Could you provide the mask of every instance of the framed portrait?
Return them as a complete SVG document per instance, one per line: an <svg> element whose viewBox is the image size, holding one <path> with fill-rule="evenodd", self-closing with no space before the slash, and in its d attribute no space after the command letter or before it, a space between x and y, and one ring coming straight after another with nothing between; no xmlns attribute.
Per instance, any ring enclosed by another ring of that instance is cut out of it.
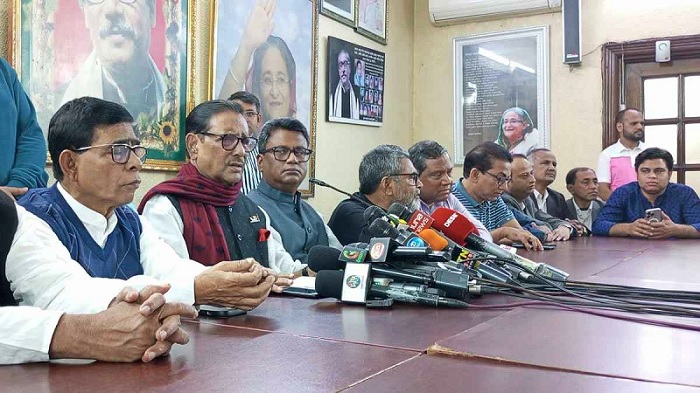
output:
<svg viewBox="0 0 700 393"><path fill-rule="evenodd" d="M346 25L351 27L355 27L355 14L356 16L355 0L319 0L319 9L320 13Z"/></svg>
<svg viewBox="0 0 700 393"><path fill-rule="evenodd" d="M498 143L512 153L528 154L532 149L549 146L548 122L549 94L548 52L548 27L544 26L511 31L454 38L454 126L455 162L462 162L466 153L478 144L489 141Z"/></svg>
<svg viewBox="0 0 700 393"><path fill-rule="evenodd" d="M311 149L315 149L316 97L316 57L318 41L316 2L308 0L263 1L259 0L220 1L214 0L212 8L212 28L209 89L212 98L227 99L234 92L243 90L254 94L261 102L260 114L262 123L272 118L291 117L299 119L309 131ZM313 196L313 186L307 179L314 176L315 155L312 153L306 178L298 189L306 196Z"/></svg>
<svg viewBox="0 0 700 393"><path fill-rule="evenodd" d="M387 18L388 12L387 10L388 4L387 0L355 0L357 10L356 25L356 31L360 34L365 36L379 43L387 45Z"/></svg>
<svg viewBox="0 0 700 393"><path fill-rule="evenodd" d="M116 2L100 0L12 0L14 21L12 55L14 66L36 109L39 122L46 136L50 118L62 104L75 98L89 95L122 104L133 116L136 135L149 151L144 169L175 170L185 161L184 126L190 87L188 47L191 39L189 26L194 6L187 0L121 0Z"/></svg>
<svg viewBox="0 0 700 393"><path fill-rule="evenodd" d="M328 37L328 49L327 70L328 92L327 121L373 126L381 126L383 122L385 59L384 53L361 46L333 37Z"/></svg>

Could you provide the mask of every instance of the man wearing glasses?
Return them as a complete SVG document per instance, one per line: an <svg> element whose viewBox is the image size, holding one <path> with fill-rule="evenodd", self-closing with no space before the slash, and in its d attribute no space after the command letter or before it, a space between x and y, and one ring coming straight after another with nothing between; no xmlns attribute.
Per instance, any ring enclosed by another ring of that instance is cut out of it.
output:
<svg viewBox="0 0 700 393"><path fill-rule="evenodd" d="M487 228L467 210L451 191L454 184L452 176L453 165L446 148L435 141L429 140L424 140L413 145L408 151L412 162L419 174L419 178L423 186L420 191L421 211L431 214L439 207L445 207L456 211L467 217L477 228L480 236L488 241L492 241L491 235Z"/></svg>
<svg viewBox="0 0 700 393"><path fill-rule="evenodd" d="M301 193L297 190L307 174L308 162L312 152L309 148L309 136L305 126L298 120L291 118L278 118L266 122L261 131L259 142L260 153L257 158L263 179L258 188L249 195L250 199L266 211L271 216L271 224L281 235L284 247L295 259L307 264L309 249L317 244L342 249L342 246L331 230L325 224L321 215L309 204L301 199Z"/></svg>
<svg viewBox="0 0 700 393"><path fill-rule="evenodd" d="M506 149L493 142L484 142L467 153L464 159L463 176L454 186L452 191L459 200L478 220L482 222L491 233L494 243L505 243L520 242L528 249L543 250L542 244L535 236L521 227L510 210L501 198L501 194L506 191L511 180L511 170L512 156Z"/></svg>
<svg viewBox="0 0 700 393"><path fill-rule="evenodd" d="M156 25L156 7L155 0L78 0L84 15L85 24L90 34L93 50L69 84L63 96L62 103L83 96L97 97L124 105L136 120L143 112L150 118L157 118L164 99L165 85L161 74L149 53L151 42L151 31Z"/></svg>
<svg viewBox="0 0 700 393"><path fill-rule="evenodd" d="M422 186L418 173L411 162L409 154L399 146L393 145L379 145L363 156L359 168L359 179L360 183L359 192L354 193L352 198L341 201L332 214L328 224L340 242L344 245L355 242L368 241L371 237L367 231L369 223L364 219L364 212L368 205L376 205L386 210L395 202L401 203L413 210L420 209L420 190Z"/></svg>
<svg viewBox="0 0 700 393"><path fill-rule="evenodd" d="M220 100L212 100L201 104L194 108L186 119L186 147L190 162L183 164L177 177L166 181L154 187L143 198L139 210L155 227L160 237L168 243L182 257L188 257L205 265L214 265L221 261L233 259L253 258L264 266L278 273L299 275L306 265L294 259L284 250L279 233L271 227L268 214L240 192L242 186L243 170L246 155L257 146L257 139L249 136L243 108L235 102Z"/></svg>
<svg viewBox="0 0 700 393"><path fill-rule="evenodd" d="M338 67L339 81L335 90L329 93L329 112L331 117L350 119L359 119L359 104L358 95L350 80L351 70L351 59L349 54L346 49L341 49L337 57Z"/></svg>
<svg viewBox="0 0 700 393"><path fill-rule="evenodd" d="M230 96L228 100L237 103L243 108L250 136L255 138L259 138L261 122L260 107L261 105L259 100L254 94L244 91L238 91ZM246 156L244 168L242 191L244 195L248 195L252 191L256 189L260 183L262 177L257 164L258 148L257 144Z"/></svg>
<svg viewBox="0 0 700 393"><path fill-rule="evenodd" d="M179 257L171 247L160 239L151 226L126 205L131 202L140 183L139 172L146 157L146 149L138 144L132 125L134 119L125 108L116 103L91 97L83 97L64 104L51 119L48 134L48 145L53 164L54 175L58 182L50 188L30 190L18 203L43 220L68 250L72 259L78 262L91 277L127 280L134 288L154 279L173 284L166 298L189 304L207 304L222 305L249 310L257 306L266 298L276 279L252 260L224 262L208 269L196 262ZM34 285L35 296L45 296L41 292L51 292ZM59 283L49 283L52 288Z"/></svg>

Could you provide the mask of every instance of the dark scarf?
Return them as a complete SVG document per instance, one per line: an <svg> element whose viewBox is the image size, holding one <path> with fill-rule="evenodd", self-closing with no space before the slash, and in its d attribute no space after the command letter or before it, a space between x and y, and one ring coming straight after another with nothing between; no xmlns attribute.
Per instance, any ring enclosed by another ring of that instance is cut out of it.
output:
<svg viewBox="0 0 700 393"><path fill-rule="evenodd" d="M220 261L230 259L227 243L216 209L218 207L226 207L235 204L242 185L242 181L232 186L225 186L201 175L195 166L190 163L186 163L181 166L178 176L159 184L153 188L145 195L138 208L138 212L142 213L146 202L156 194L169 194L179 198L182 211L182 218L184 226L183 236L186 243L190 258L206 265L212 265Z"/></svg>

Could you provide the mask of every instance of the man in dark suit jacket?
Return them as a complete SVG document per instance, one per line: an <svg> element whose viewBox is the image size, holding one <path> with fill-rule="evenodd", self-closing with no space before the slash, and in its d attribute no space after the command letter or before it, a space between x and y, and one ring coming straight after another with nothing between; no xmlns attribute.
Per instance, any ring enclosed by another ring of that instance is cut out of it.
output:
<svg viewBox="0 0 700 393"><path fill-rule="evenodd" d="M567 174L566 178L567 190L574 196L566 201L568 218L578 220L590 230L599 212L605 204L598 199L598 183L596 173L592 169L584 167L578 167L570 170Z"/></svg>
<svg viewBox="0 0 700 393"><path fill-rule="evenodd" d="M557 168L557 163L555 155L548 149L540 148L532 151L528 156L529 161L532 163L536 182L534 192L530 197L535 203L538 209L560 219L566 219L568 210L564 195L548 187L556 180Z"/></svg>

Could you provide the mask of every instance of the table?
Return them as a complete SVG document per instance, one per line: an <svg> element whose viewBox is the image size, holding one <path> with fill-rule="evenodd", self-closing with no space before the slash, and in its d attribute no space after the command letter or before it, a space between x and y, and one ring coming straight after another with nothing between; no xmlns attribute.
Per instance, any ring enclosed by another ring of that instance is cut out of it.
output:
<svg viewBox="0 0 700 393"><path fill-rule="evenodd" d="M651 392L700 391L700 374L696 371L699 361L700 333L628 322L568 311L521 308L498 310L450 310L396 304L392 310L373 310L328 299L310 299L273 296L248 315L221 320L203 318L183 324L193 339L187 346L175 346L170 357L147 364L37 364L0 367L0 392L56 391L294 391L425 391L534 392L557 391L613 392L620 391ZM572 279L700 291L700 270L694 266L700 251L700 242L690 240L648 241L625 239L585 238L558 244L554 251L521 253L526 257L550 263L570 273ZM514 301L502 296L484 296L473 304L492 304ZM700 325L700 321L676 318L685 323Z"/></svg>

